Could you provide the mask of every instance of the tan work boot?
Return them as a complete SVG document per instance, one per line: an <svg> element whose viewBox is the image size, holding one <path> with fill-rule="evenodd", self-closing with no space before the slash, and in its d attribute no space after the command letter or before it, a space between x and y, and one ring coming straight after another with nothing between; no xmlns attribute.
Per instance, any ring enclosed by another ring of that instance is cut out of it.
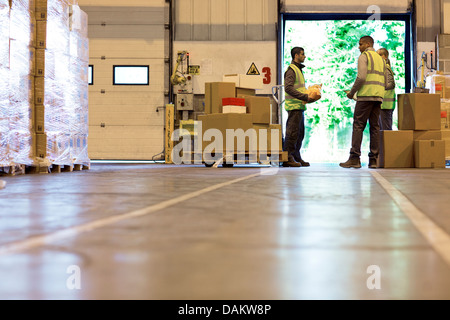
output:
<svg viewBox="0 0 450 320"><path fill-rule="evenodd" d="M302 165L296 161L295 160L292 156L289 156L288 161L283 163L283 167L301 167Z"/></svg>
<svg viewBox="0 0 450 320"><path fill-rule="evenodd" d="M340 163L339 165L344 168L361 168L360 158L356 156L352 156L352 154L347 161L343 163Z"/></svg>
<svg viewBox="0 0 450 320"><path fill-rule="evenodd" d="M377 167L377 159L375 158L369 158L369 162L368 167L371 169L376 169Z"/></svg>

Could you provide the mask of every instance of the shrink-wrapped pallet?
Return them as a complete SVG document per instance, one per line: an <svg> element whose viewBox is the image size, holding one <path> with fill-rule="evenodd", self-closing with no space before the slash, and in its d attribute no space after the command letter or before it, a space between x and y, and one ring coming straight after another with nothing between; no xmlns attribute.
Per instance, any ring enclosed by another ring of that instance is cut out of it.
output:
<svg viewBox="0 0 450 320"><path fill-rule="evenodd" d="M11 162L8 144L9 138L9 127L10 123L9 114L9 27L10 23L9 8L9 0L0 0L0 167L9 166Z"/></svg>
<svg viewBox="0 0 450 320"><path fill-rule="evenodd" d="M35 41L34 30L35 26L34 11L34 1L26 0L12 0L10 12L10 26L9 41L10 49L9 97L9 114L10 124L8 141L11 161L17 164L29 165L33 164L34 150L32 135L32 117L34 93L34 51Z"/></svg>

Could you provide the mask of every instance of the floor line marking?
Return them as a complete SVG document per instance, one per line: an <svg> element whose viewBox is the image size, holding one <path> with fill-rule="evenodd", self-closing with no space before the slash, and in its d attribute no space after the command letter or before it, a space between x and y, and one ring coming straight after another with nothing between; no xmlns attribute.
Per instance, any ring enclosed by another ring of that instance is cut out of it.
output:
<svg viewBox="0 0 450 320"><path fill-rule="evenodd" d="M373 171L370 173L386 191L397 204L402 211L407 216L440 256L444 259L446 263L450 266L450 235L437 225L413 204L408 198L377 172Z"/></svg>
<svg viewBox="0 0 450 320"><path fill-rule="evenodd" d="M133 211L97 220L77 226L68 228L41 236L37 236L3 245L0 246L0 256L14 253L45 245L61 239L65 238L96 229L125 220L146 215L156 211L161 210L204 194L236 183L250 179L261 175L257 173L221 183L168 200L162 202L154 205Z"/></svg>

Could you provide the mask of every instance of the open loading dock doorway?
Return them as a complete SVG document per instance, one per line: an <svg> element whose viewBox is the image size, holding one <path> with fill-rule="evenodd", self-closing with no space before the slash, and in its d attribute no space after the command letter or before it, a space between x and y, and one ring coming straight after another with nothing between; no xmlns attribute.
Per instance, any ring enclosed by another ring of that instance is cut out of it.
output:
<svg viewBox="0 0 450 320"><path fill-rule="evenodd" d="M375 20L372 15L360 14L282 14L281 56L280 70L282 84L284 80L284 72L291 62L291 49L296 46L304 48L306 56L304 72L307 86L314 84L322 84L322 99L315 103L309 105L305 114L306 133L302 148L302 156L306 161L319 162L339 162L345 160L348 156L351 145L351 136L355 101L347 99L344 90L350 90L357 76L357 61L360 54L358 47L359 40L362 36L369 35L375 39L375 50L383 47L389 50L392 69L395 73L396 89L396 94L410 92L411 86L412 55L411 14L403 14L381 15ZM367 125L364 135L362 149L363 155L367 154L369 149L369 129ZM284 134L287 116L283 103L282 108L282 125ZM397 129L397 114L395 110L393 129Z"/></svg>

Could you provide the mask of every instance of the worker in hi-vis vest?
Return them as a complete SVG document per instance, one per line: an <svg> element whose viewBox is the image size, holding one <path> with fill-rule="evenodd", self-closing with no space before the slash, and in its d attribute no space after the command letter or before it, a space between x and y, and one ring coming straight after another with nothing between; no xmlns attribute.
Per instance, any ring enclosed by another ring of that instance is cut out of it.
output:
<svg viewBox="0 0 450 320"><path fill-rule="evenodd" d="M348 99L353 99L356 93L357 100L354 112L352 138L352 145L349 158L346 162L339 164L344 168L361 168L360 155L361 157L361 147L364 130L368 121L370 126L370 145L369 160L368 164L369 168L377 168L377 162L379 151L379 119L381 107L385 94L386 89L390 89L393 85L388 83L388 71L384 60L373 48L374 42L373 38L369 36L364 36L359 41L359 49L361 54L358 60L358 75L352 88L347 94Z"/></svg>
<svg viewBox="0 0 450 320"><path fill-rule="evenodd" d="M381 106L381 110L379 120L380 130L392 130L393 114L395 107L396 96L395 91L395 85L394 74L391 68L388 49L384 48L378 49L377 53L385 60L388 71L388 75L389 77L388 82L393 82L394 86L391 90L386 90L382 105Z"/></svg>
<svg viewBox="0 0 450 320"><path fill-rule="evenodd" d="M310 98L306 91L305 81L302 69L306 66L302 65L306 58L304 49L300 47L294 47L291 51L292 61L290 65L287 69L284 75L285 101L285 108L288 113L288 118L286 124L286 131L284 145L284 151L288 151L288 161L283 163L283 166L288 167L295 167L310 166L310 164L302 159L300 151L305 134L304 113L306 109L306 104L319 100Z"/></svg>

